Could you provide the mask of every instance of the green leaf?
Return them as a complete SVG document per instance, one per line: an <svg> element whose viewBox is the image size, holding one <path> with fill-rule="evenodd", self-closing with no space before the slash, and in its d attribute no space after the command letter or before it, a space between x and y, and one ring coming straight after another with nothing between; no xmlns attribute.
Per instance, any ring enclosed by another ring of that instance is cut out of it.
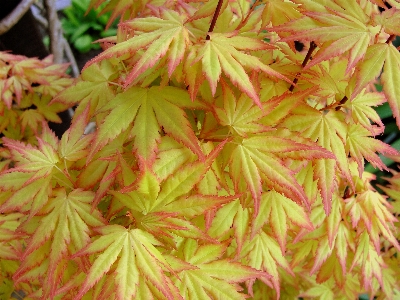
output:
<svg viewBox="0 0 400 300"><path fill-rule="evenodd" d="M101 236L96 240L80 251L73 255L73 258L98 252L102 252L95 260L90 270L75 299L80 299L89 289L95 285L98 280L108 272L115 263L115 287L117 291L117 298L122 300L135 296L139 279L142 275L159 289L165 297L172 297L171 287L166 284L167 279L162 267L167 267L168 264L159 251L154 246L160 243L151 235L139 229L134 229L128 230L121 226L117 225L110 225L97 229Z"/></svg>
<svg viewBox="0 0 400 300"><path fill-rule="evenodd" d="M124 92L119 94L113 99L109 103L103 110L111 110L104 120L96 134L94 144L88 158L90 158L109 141L115 138L123 131L133 126L131 132L135 139L134 150L138 156L151 163L154 161L161 135L159 133L163 130L169 135L186 146L202 159L204 156L199 146L198 141L188 120L185 112L179 107L204 107L200 104L197 105L192 103L187 92L177 88L171 87L155 87L148 88L133 87Z"/></svg>

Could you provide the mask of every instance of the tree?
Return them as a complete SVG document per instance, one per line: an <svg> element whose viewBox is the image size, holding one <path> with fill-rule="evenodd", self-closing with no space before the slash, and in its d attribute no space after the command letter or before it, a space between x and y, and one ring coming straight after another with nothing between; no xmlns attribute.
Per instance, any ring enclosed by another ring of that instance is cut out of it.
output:
<svg viewBox="0 0 400 300"><path fill-rule="evenodd" d="M400 213L397 175L383 188L389 199L372 187L373 175L364 171L365 160L378 168L388 170L376 153L397 156L397 151L376 138L385 127L373 108L387 101L399 123L399 70L400 55L391 42L400 29L398 6L393 0L391 10L380 1L345 1L271 0L264 3L248 1L126 1L110 0L103 11L112 11L112 19L121 16L117 37L101 39L105 51L88 63L75 85L64 90L49 103L77 107L71 126L59 141L45 125L32 145L3 137L3 144L11 161L0 175L1 251L3 277L35 298L113 299L243 299L248 295L255 299L290 298L352 299L363 292L390 300L399 294L399 235L396 214ZM87 122L96 122L95 133L84 133ZM306 44L305 52L295 51L295 40ZM383 86L382 94L373 90L378 76ZM102 1L92 0L92 6L99 6ZM378 6L387 10L380 14Z"/></svg>

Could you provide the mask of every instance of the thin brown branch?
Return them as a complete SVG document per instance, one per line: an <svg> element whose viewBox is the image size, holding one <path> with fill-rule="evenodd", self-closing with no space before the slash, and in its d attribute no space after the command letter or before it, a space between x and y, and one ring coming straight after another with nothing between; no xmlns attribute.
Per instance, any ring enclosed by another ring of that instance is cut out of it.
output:
<svg viewBox="0 0 400 300"><path fill-rule="evenodd" d="M392 42L396 37L396 35L390 35L386 42L388 44Z"/></svg>
<svg viewBox="0 0 400 300"><path fill-rule="evenodd" d="M335 110L338 111L341 107L343 105L346 103L348 99L347 96L344 96L337 106L336 105Z"/></svg>
<svg viewBox="0 0 400 300"><path fill-rule="evenodd" d="M48 22L48 27L50 42L50 52L53 54L55 63L63 63L63 48L60 43L62 35L62 31L60 22L58 18L56 8L55 10L54 0L44 0L44 5L46 9Z"/></svg>
<svg viewBox="0 0 400 300"><path fill-rule="evenodd" d="M305 58L304 59L302 64L302 68L304 68L307 64L308 62L311 58L313 51L316 49L317 45L312 41L310 44L310 46ZM292 92L294 89L294 88L298 81L298 77L300 74L299 72L297 75L296 73L296 78L294 79L292 84L288 90Z"/></svg>
<svg viewBox="0 0 400 300"><path fill-rule="evenodd" d="M210 36L209 33L213 32L215 25L221 9L223 2L223 0L219 0L210 25L206 39L206 40L210 40Z"/></svg>
<svg viewBox="0 0 400 300"><path fill-rule="evenodd" d="M35 0L22 0L18 5L13 11L0 21L0 35L4 34L16 24L29 9Z"/></svg>
<svg viewBox="0 0 400 300"><path fill-rule="evenodd" d="M243 19L237 29L239 29L245 25L251 14L254 10L260 3L261 2L260 0L256 0L251 6L245 18L246 19Z"/></svg>

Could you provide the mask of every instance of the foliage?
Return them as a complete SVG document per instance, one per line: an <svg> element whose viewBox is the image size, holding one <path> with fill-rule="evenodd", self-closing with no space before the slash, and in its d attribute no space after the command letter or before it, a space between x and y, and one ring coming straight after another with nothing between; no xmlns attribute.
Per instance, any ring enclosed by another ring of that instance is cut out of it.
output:
<svg viewBox="0 0 400 300"><path fill-rule="evenodd" d="M65 17L61 17L61 23L64 35L65 35L69 43L78 51L82 53L86 53L92 49L100 49L100 45L94 42L101 38L116 35L116 23L107 25L111 13L104 14L100 16L101 8L88 10L90 0L72 0L71 5L62 11Z"/></svg>
<svg viewBox="0 0 400 300"><path fill-rule="evenodd" d="M4 137L3 142L13 162L0 175L1 275L32 298L83 299L253 299L293 298L352 299L365 292L380 299L393 299L400 294L399 241L400 186L397 173L383 188L390 200L371 186L375 175L364 171L365 161L382 170L388 170L377 154L385 154L398 161L397 151L376 138L385 128L374 107L387 102L400 125L399 78L400 54L391 42L399 33L400 7L394 0L390 10L379 0L352 1L270 0L265 2L212 0L208 1L110 0L104 10L112 12L111 19L121 16L117 37L103 39L104 51L89 63L73 86L62 91L50 104L78 105L71 127L60 140L44 125L34 145ZM305 52L295 52L294 42L300 40L306 44ZM85 134L85 126L92 121L98 127L94 133ZM372 86L380 75L383 91L377 93ZM91 0L92 7L101 4L102 0Z"/></svg>
<svg viewBox="0 0 400 300"><path fill-rule="evenodd" d="M31 144L37 144L36 136L42 131L43 124L49 122L61 123L61 120L57 113L67 110L68 106L62 103L50 103L53 97L66 87L72 84L72 79L67 76L65 71L68 66L65 64L54 65L50 56L42 60L34 58L30 58L5 52L0 52L0 94L1 98L0 105L0 134L5 137L16 140L27 142ZM7 150L0 146L1 157L6 158L8 154ZM5 160L0 163L0 170L3 170L10 161Z"/></svg>

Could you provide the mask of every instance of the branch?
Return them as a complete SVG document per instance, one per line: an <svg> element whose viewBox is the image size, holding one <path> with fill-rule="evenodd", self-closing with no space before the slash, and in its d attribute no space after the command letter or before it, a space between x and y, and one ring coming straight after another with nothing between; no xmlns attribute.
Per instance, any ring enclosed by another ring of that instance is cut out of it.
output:
<svg viewBox="0 0 400 300"><path fill-rule="evenodd" d="M316 49L317 45L312 41L310 44L310 46L305 58L304 59L302 65L302 67L303 69L311 58L312 52ZM300 74L299 72L297 75L296 73L296 78L294 79L292 84L289 89L289 91L293 91L295 86L298 81L298 77Z"/></svg>
<svg viewBox="0 0 400 300"><path fill-rule="evenodd" d="M217 5L216 9L214 13L213 18L211 22L209 30L207 35L206 40L210 40L210 36L209 33L213 32L216 22L220 12L222 6L223 0L219 0L218 4Z"/></svg>
<svg viewBox="0 0 400 300"><path fill-rule="evenodd" d="M386 42L386 44L388 44L392 42L396 37L396 35L390 35Z"/></svg>
<svg viewBox="0 0 400 300"><path fill-rule="evenodd" d="M44 5L46 9L48 22L48 27L50 42L50 51L54 56L54 63L62 63L63 59L63 48L60 41L61 41L62 34L60 22L59 22L56 9L54 4L54 0L44 0Z"/></svg>
<svg viewBox="0 0 400 300"><path fill-rule="evenodd" d="M4 34L5 33L13 27L23 16L28 10L35 0L22 0L17 7L0 22L0 35Z"/></svg>

